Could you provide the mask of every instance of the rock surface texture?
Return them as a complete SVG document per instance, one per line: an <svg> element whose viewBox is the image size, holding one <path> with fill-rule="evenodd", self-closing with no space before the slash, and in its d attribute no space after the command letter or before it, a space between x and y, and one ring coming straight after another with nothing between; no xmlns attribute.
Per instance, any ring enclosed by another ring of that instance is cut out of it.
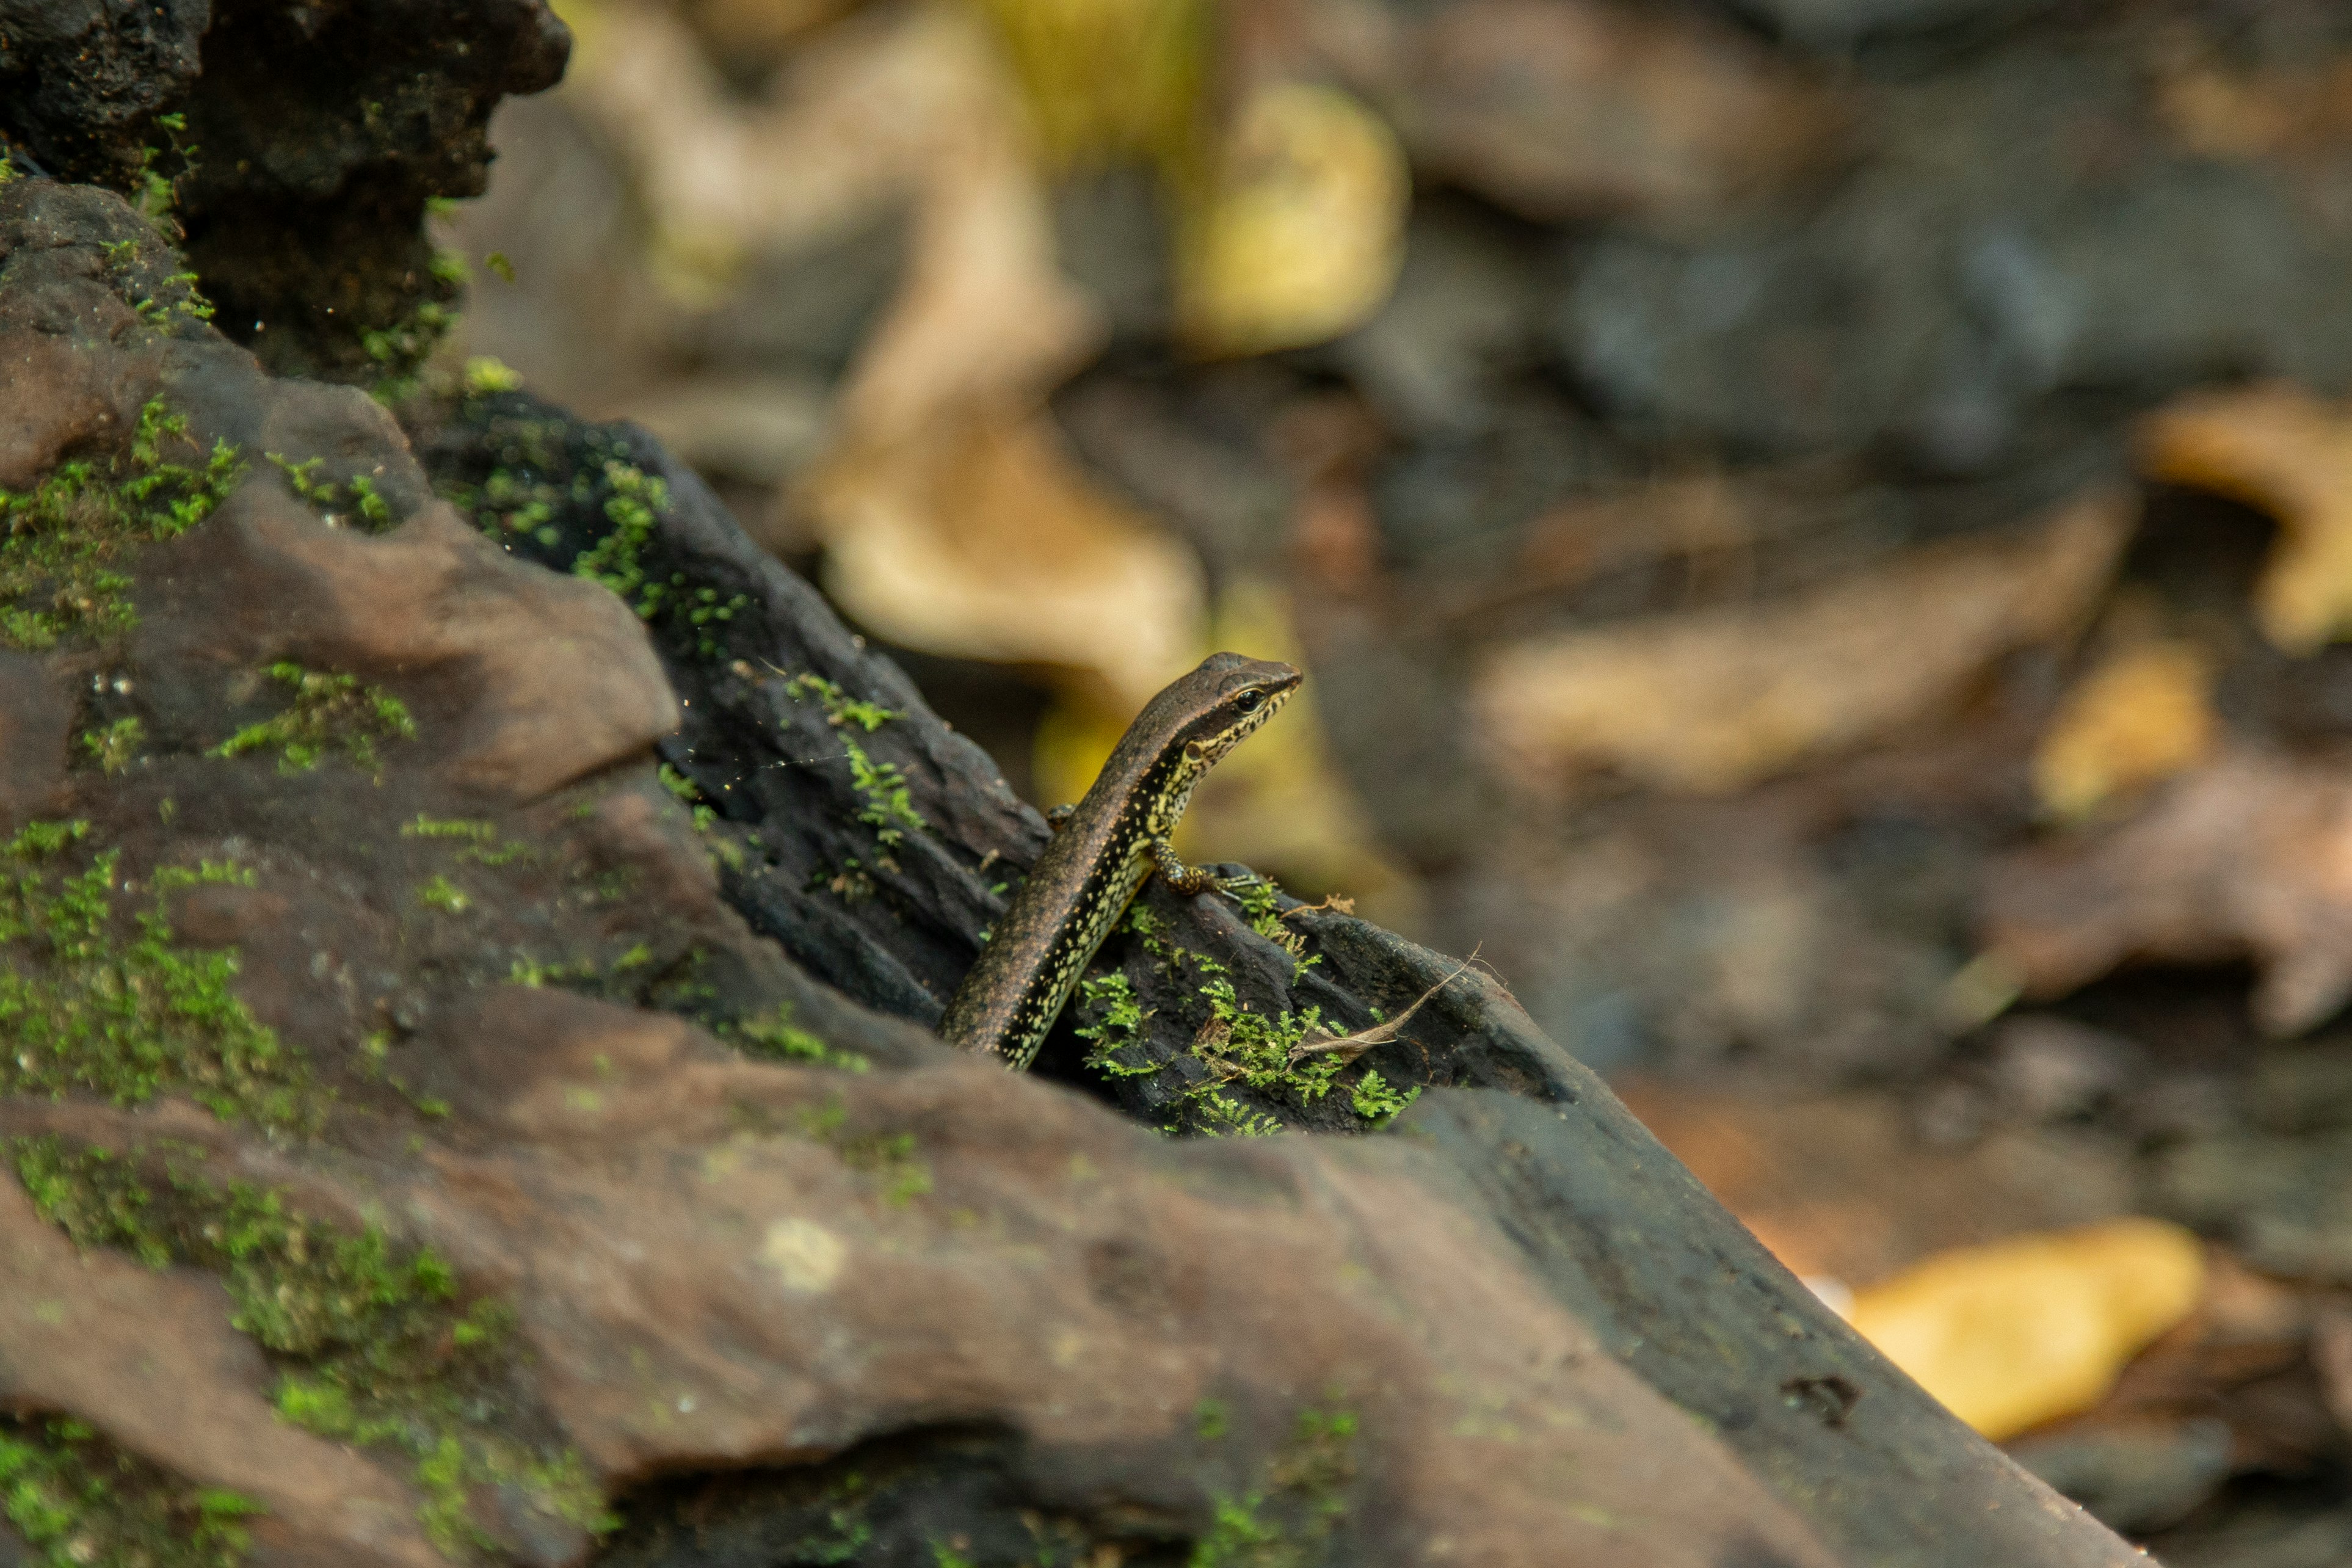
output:
<svg viewBox="0 0 2352 1568"><path fill-rule="evenodd" d="M0 1083L0 1456L52 1509L13 1510L0 1560L307 1563L803 1563L2124 1564L2136 1554L1936 1408L1808 1295L1492 983L1346 916L1154 895L1105 960L1058 1071L1098 1098L955 1056L925 1029L1045 830L985 763L647 438L500 393L419 416L419 444L356 391L274 378L200 321L173 257L124 204L99 190L22 178L0 187L0 1014L12 1040ZM1393 1037L1326 1073L1307 1006L1341 1031L1389 1018ZM1171 1140L1176 1131L1356 1131L1377 1135Z"/></svg>
<svg viewBox="0 0 2352 1568"><path fill-rule="evenodd" d="M488 119L501 97L543 90L562 76L570 34L541 0L173 0L148 5L9 0L0 5L0 136L16 139L47 172L121 190L184 228L189 261L220 310L218 325L278 370L354 380L404 372L438 337L458 283L436 264L422 222L428 200L480 195L489 162Z"/></svg>

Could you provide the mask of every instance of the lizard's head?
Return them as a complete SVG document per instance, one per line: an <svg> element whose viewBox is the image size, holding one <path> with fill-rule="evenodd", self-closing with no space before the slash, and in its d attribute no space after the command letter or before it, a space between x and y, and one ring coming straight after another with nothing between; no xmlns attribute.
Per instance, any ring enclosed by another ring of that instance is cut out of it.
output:
<svg viewBox="0 0 2352 1568"><path fill-rule="evenodd" d="M1301 671L1289 664L1253 659L1233 653L1214 653L1171 691L1181 692L1188 712L1178 733L1187 758L1203 768L1213 763L1273 715L1297 688L1303 678Z"/></svg>

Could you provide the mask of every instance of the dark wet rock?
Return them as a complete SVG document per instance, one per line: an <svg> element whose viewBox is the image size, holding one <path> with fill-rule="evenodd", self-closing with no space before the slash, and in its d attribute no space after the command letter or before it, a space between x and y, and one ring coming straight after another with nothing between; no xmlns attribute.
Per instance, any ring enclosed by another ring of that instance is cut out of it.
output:
<svg viewBox="0 0 2352 1568"><path fill-rule="evenodd" d="M2352 376L2352 340L2328 305L2347 261L2342 235L2314 218L2293 177L2277 166L2194 158L2170 151L2144 89L2118 55L2019 47L1913 86L1885 89L1871 157L1819 211L1700 247L1613 234L1583 246L1561 319L1561 342L1579 376L1622 418L1664 434L1766 452L1846 452L1884 442L1940 470L1974 471L2009 458L2032 412L2062 390L2095 389L2148 401L2214 374L2276 374L2330 387Z"/></svg>
<svg viewBox="0 0 2352 1568"><path fill-rule="evenodd" d="M163 5L119 5L101 0L9 0L0 6L0 132L21 142L50 173L133 189L145 172L145 149L163 137L155 119L178 105L199 68L199 40L212 19L209 0L167 0Z"/></svg>
<svg viewBox="0 0 2352 1568"><path fill-rule="evenodd" d="M406 373L438 337L458 282L440 270L422 226L428 200L479 195L490 156L486 124L502 96L542 90L561 76L570 35L541 0L424 0L402 6L273 0L177 0L161 5L26 5L0 17L0 124L51 172L137 195L156 180L157 210L184 228L188 258L219 312L218 325L280 372L358 380Z"/></svg>

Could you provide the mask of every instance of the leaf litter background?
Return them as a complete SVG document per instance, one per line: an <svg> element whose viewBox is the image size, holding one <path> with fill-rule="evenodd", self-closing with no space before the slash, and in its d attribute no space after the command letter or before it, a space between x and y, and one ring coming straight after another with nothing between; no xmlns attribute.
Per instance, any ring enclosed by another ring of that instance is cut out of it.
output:
<svg viewBox="0 0 2352 1568"><path fill-rule="evenodd" d="M2290 1568L2352 1561L2352 14L2319 0L572 0L578 49L561 89L500 110L491 192L438 219L475 277L447 360L488 354L587 416L635 418L701 468L777 553L817 580L1041 805L1074 797L1140 701L1211 647L1301 660L1309 693L1202 789L1184 848L1247 863L1494 968L1770 1246L1927 1384L2039 1473L2177 1565Z"/></svg>

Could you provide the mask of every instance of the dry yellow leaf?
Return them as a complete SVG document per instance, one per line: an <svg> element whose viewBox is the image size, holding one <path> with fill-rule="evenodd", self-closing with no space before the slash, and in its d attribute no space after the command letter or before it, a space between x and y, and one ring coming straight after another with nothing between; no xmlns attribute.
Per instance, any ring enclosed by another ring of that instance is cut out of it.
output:
<svg viewBox="0 0 2352 1568"><path fill-rule="evenodd" d="M2352 632L2352 411L2324 402L2293 386L2273 385L2189 396L2151 416L2143 429L2143 464L2150 478L2219 493L2263 510L2277 519L2281 533L2255 590L2255 614L2266 637L2284 651L2304 655Z"/></svg>
<svg viewBox="0 0 2352 1568"><path fill-rule="evenodd" d="M2072 503L2053 521L2021 538L1935 545L1782 602L1654 618L1621 627L1542 636L1506 648L1479 675L1472 700L1483 731L1512 769L1538 780L1584 768L1612 767L1673 788L1706 793L1736 791L1816 753L1864 741L1948 700L1991 659L2014 647L2071 634L2108 581L2132 518L2127 498L2103 490Z"/></svg>
<svg viewBox="0 0 2352 1568"><path fill-rule="evenodd" d="M2204 1253L2195 1236L2178 1226L2149 1219L2124 1219L2067 1232L2032 1236L1943 1253L1857 1295L1849 1317L1855 1330L1980 1434L1997 1441L2097 1403L2131 1357L2192 1312L2204 1284Z"/></svg>
<svg viewBox="0 0 2352 1568"><path fill-rule="evenodd" d="M2210 658L2194 643L2163 639L2125 647L2101 663L2066 695L2037 747L2032 763L2032 784L2042 809L2062 818L2079 818L2116 797L2187 770L2212 754L2219 729L2210 703L2213 675Z"/></svg>
<svg viewBox="0 0 2352 1568"><path fill-rule="evenodd" d="M1047 158L1058 167L1078 167L1127 155L1172 162L1189 151L1216 29L1213 0L980 0L1001 33L1011 63L1026 90L1038 141Z"/></svg>
<svg viewBox="0 0 2352 1568"><path fill-rule="evenodd" d="M1363 322L1386 300L1401 268L1410 177L1402 149L1386 125L1356 100L1336 89L1284 82L1260 89L1241 105L1206 193L1191 216L1178 271L1178 314L1187 339L1205 353L1253 353L1322 342Z"/></svg>

